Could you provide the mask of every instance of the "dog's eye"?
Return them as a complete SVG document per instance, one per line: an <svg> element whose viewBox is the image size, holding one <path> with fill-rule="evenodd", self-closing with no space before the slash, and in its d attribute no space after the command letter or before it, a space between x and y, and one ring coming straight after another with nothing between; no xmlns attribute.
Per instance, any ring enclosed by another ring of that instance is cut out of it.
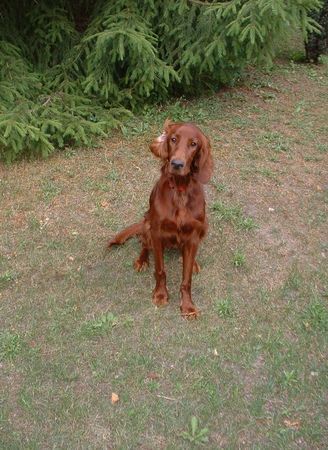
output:
<svg viewBox="0 0 328 450"><path fill-rule="evenodd" d="M198 144L194 141L192 141L190 145L193 147L196 147L197 145Z"/></svg>
<svg viewBox="0 0 328 450"><path fill-rule="evenodd" d="M175 137L171 137L171 142L176 143L177 142L177 138Z"/></svg>

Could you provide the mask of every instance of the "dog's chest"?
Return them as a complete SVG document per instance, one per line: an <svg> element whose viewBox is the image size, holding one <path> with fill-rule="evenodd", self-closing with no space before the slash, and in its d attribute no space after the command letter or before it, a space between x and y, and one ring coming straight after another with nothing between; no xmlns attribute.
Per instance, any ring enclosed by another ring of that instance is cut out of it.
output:
<svg viewBox="0 0 328 450"><path fill-rule="evenodd" d="M161 230L166 239L168 239L171 245L179 245L188 239L193 232L199 230L203 225L201 210L195 207L193 203L193 199L186 193L175 192L172 199L171 209L169 208L165 217L162 217L161 224Z"/></svg>

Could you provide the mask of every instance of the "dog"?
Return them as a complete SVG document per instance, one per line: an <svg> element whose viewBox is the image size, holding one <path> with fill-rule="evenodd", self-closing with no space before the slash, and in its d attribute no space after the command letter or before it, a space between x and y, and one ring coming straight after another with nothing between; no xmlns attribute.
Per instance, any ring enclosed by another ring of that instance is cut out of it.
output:
<svg viewBox="0 0 328 450"><path fill-rule="evenodd" d="M120 245L133 236L138 236L142 246L140 255L134 264L135 270L140 271L149 266L149 252L153 251L155 266L155 276L156 284L153 294L153 303L158 306L165 306L168 302L168 291L166 285L166 274L164 265L163 254L165 248L179 248L182 254L183 264L182 282L180 288L181 299L180 308L182 316L189 318L195 318L200 314L192 300L191 291L192 273L201 271L195 259L199 245L208 230L208 222L205 209L205 199L203 185L209 182L213 172L213 162L210 141L197 126L191 123L173 123L167 119L164 125L164 132L151 143L150 148L153 154L162 160L161 175L151 193L149 201L149 208L144 216L143 220L128 227L120 232L109 241L108 246Z"/></svg>

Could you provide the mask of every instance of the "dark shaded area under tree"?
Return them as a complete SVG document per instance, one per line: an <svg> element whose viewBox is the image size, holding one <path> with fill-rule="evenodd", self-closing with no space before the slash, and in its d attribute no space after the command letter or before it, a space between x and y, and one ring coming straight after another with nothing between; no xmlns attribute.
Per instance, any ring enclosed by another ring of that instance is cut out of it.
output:
<svg viewBox="0 0 328 450"><path fill-rule="evenodd" d="M306 60L310 62L318 63L320 56L328 52L328 0L324 0L323 6L319 11L311 13L311 17L322 27L321 33L310 33L306 42L305 41Z"/></svg>

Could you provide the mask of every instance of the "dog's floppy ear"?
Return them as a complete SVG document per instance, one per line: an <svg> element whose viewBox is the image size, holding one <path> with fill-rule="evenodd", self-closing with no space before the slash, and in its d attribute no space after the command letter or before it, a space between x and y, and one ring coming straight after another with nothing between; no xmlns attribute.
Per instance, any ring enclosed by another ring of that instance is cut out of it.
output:
<svg viewBox="0 0 328 450"><path fill-rule="evenodd" d="M204 135L202 135L202 145L200 151L199 158L197 164L197 172L196 176L199 182L203 184L208 183L213 173L213 161L211 153L211 147L209 139Z"/></svg>
<svg viewBox="0 0 328 450"><path fill-rule="evenodd" d="M168 159L168 139L169 129L172 124L172 122L168 119L167 119L164 124L164 129L163 133L154 140L150 145L150 149L154 155L165 161L166 160Z"/></svg>

